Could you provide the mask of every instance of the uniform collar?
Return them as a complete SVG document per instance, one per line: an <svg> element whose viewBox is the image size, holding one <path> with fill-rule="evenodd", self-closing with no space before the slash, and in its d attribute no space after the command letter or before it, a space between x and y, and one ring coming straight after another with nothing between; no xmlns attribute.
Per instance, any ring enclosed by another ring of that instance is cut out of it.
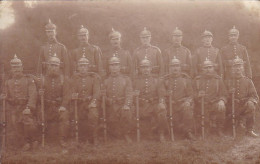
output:
<svg viewBox="0 0 260 164"><path fill-rule="evenodd" d="M147 48L151 47L151 44L147 44L149 45L142 45L143 48Z"/></svg>
<svg viewBox="0 0 260 164"><path fill-rule="evenodd" d="M80 47L85 47L90 45L89 42L83 42L85 43L80 43Z"/></svg>
<svg viewBox="0 0 260 164"><path fill-rule="evenodd" d="M48 41L49 44L57 43L58 42L56 38L53 39L49 40Z"/></svg>

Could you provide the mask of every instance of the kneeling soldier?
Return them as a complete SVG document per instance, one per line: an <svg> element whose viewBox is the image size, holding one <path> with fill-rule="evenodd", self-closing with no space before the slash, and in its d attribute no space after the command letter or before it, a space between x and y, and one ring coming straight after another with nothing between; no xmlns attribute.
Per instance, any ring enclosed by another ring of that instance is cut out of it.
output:
<svg viewBox="0 0 260 164"><path fill-rule="evenodd" d="M225 110L226 112L225 105L226 101L227 93L224 83L220 76L215 73L214 68L214 63L206 58L206 59L203 64L203 73L195 78L194 82L195 98L195 102L196 104L195 109L195 113L197 117L198 115L197 121L200 121L202 125L202 137L204 137L204 124L205 126L206 130L214 130L218 136L223 136L223 129L225 118Z"/></svg>
<svg viewBox="0 0 260 164"><path fill-rule="evenodd" d="M38 85L41 86L39 90L39 94L44 96L44 103L45 109L44 116L46 124L47 140L53 141L56 140L57 131L59 138L59 142L62 147L66 147L66 140L68 135L69 121L69 113L68 109L69 95L69 83L68 79L63 76L60 71L60 65L61 63L59 58L55 55L50 57L47 63L47 73L41 80Z"/></svg>
<svg viewBox="0 0 260 164"><path fill-rule="evenodd" d="M6 113L8 126L7 127L7 134L13 137L9 140L14 144L11 146L16 146L20 144L23 139L25 140L23 150L26 151L33 147L31 146L36 146L38 142L36 141L35 134L37 129L36 126L36 116L37 114L36 109L36 105L37 93L35 83L33 79L23 74L23 67L22 62L15 54L14 59L13 58L10 63L11 65L12 78L6 81L4 91L6 92L0 97L6 98L8 104L8 108Z"/></svg>
<svg viewBox="0 0 260 164"><path fill-rule="evenodd" d="M174 125L182 134L184 134L186 138L194 140L195 139L192 133L193 125L193 92L191 80L189 76L181 72L181 64L180 60L175 57L170 61L169 66L169 70L168 70L170 74L165 76L164 79L163 85L166 93L167 90L170 95L171 93L171 101L173 109L170 109L169 105L168 107L168 116L170 112L170 110L172 110L173 116L169 116L174 118L173 119ZM170 103L168 98L168 104Z"/></svg>
<svg viewBox="0 0 260 164"><path fill-rule="evenodd" d="M89 62L87 58L83 55L83 57L79 59L77 66L78 72L78 73L73 76L71 80L72 98L75 102L77 100L78 110L77 112L75 108L74 111L78 115L74 117L79 118L79 120L75 119L75 123L79 122L78 126L79 130L79 139L80 141L84 141L88 138L93 143L96 145L98 140L97 139L98 117L97 100L99 99L100 93L100 80L99 76L95 73L91 72L88 71ZM74 107L77 108L77 106Z"/></svg>
<svg viewBox="0 0 260 164"><path fill-rule="evenodd" d="M244 66L245 62L240 58L237 56L233 61L232 71L233 73L233 78L227 80L227 87L229 91L230 94L234 94L234 106L235 110L234 112L237 123L239 123L240 127L244 128L246 128L247 132L246 135L254 137L258 137L258 133L257 135L253 130L254 122L254 114L259 98L253 83L251 79L250 79L244 75ZM231 108L228 108L228 118L231 118ZM245 123L245 127L244 126Z"/></svg>
<svg viewBox="0 0 260 164"><path fill-rule="evenodd" d="M106 91L107 122L108 128L108 133L115 135L118 137L123 135L127 142L131 142L131 137L130 139L129 134L131 126L131 121L132 115L131 111L132 97L132 84L130 78L126 76L120 74L120 61L118 57L114 56L110 58L109 63L110 76L104 81L104 88Z"/></svg>
<svg viewBox="0 0 260 164"><path fill-rule="evenodd" d="M141 130L145 135L152 127L153 129L157 129L160 135L160 140L161 142L165 141L164 133L167 128L166 108L164 98L162 92L160 92L161 81L159 81L159 79L155 77L151 74L152 66L151 61L149 60L145 57L140 63L140 70L141 72L140 76L136 78L133 85L135 90L139 91L140 112Z"/></svg>

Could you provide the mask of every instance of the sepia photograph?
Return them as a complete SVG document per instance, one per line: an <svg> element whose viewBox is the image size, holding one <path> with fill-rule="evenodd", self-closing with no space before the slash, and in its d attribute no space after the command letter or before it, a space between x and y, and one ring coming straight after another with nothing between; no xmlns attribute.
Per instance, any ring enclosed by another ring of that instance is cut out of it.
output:
<svg viewBox="0 0 260 164"><path fill-rule="evenodd" d="M260 164L260 45L260 1L254 0L57 0L30 0L26 1L0 0L0 164L79 164L83 163L100 164L245 164Z"/></svg>

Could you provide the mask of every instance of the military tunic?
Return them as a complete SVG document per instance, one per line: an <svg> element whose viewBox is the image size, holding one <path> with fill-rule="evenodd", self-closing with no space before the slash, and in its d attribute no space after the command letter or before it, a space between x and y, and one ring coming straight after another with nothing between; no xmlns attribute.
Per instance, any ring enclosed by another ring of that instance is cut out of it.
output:
<svg viewBox="0 0 260 164"><path fill-rule="evenodd" d="M169 62L175 57L180 60L181 64L181 70L182 72L187 74L193 77L194 73L194 71L192 67L192 62L191 53L189 49L181 45L182 46L174 46L174 45L166 49L163 55L164 59L165 67L165 72L168 73L169 73Z"/></svg>
<svg viewBox="0 0 260 164"><path fill-rule="evenodd" d="M108 52L106 53L104 67L106 69L107 73L108 76L109 72L109 59L114 55L120 59L120 69L121 74L125 75L129 77L132 77L133 75L133 61L131 56L129 52L130 51L125 50L121 48L117 48L119 49L112 49Z"/></svg>
<svg viewBox="0 0 260 164"><path fill-rule="evenodd" d="M98 106L98 101L100 98L100 79L94 74L80 75L82 74L76 73L72 78L70 84L71 89L71 93L78 93L78 112L79 134L79 139L82 141L86 140L86 136L92 140L93 138L91 137L96 137L96 133L98 126L98 115L99 115L97 107L93 108L89 108L88 105L93 101L95 101Z"/></svg>
<svg viewBox="0 0 260 164"><path fill-rule="evenodd" d="M226 46L222 48L221 48L220 52L222 60L222 62L224 66L224 78L226 79L231 78L232 74L231 70L232 68L232 63L236 56L237 56L242 59L245 63L244 67L245 69L245 76L250 77L248 78L252 79L252 73L251 66L249 58L246 47L242 45L237 43L238 44L231 44L231 43Z"/></svg>
<svg viewBox="0 0 260 164"><path fill-rule="evenodd" d="M116 76L112 76L110 75L104 82L104 88L106 91L106 101L108 126L108 132L113 134L113 133L119 136L119 135L126 134L128 133L131 127L131 120L132 114L131 110L127 111L123 111L122 108L125 105L131 107L132 103L132 92L133 90L131 81L129 77L120 74Z"/></svg>
<svg viewBox="0 0 260 164"><path fill-rule="evenodd" d="M196 50L194 56L194 65L196 73L196 75L198 75L202 73L202 67L203 63L206 59L207 58L215 64L215 70L218 75L222 77L223 77L223 67L221 57L219 53L219 49L212 46L208 47L204 47L206 46L202 47L201 47Z"/></svg>
<svg viewBox="0 0 260 164"><path fill-rule="evenodd" d="M71 63L73 70L74 73L76 70L78 60L84 55L89 61L89 71L91 72L95 72L99 74L100 75L102 75L103 71L102 64L102 53L99 47L98 46L87 43L83 45L82 45L79 47L73 50L72 49L71 55L71 59L72 59Z"/></svg>
<svg viewBox="0 0 260 164"><path fill-rule="evenodd" d="M191 79L184 74L181 74L177 76L169 75L171 76L165 76L164 79L163 86L165 95L168 97L167 100L168 109L167 110L169 116L169 110L170 112L169 105L169 95L167 95L167 91L171 91L172 97L173 116L174 126L179 129L182 127L182 131L185 132L191 131L193 124L193 90L191 82ZM186 110L184 110L184 106L182 105L186 102L190 102L190 107Z"/></svg>
<svg viewBox="0 0 260 164"><path fill-rule="evenodd" d="M237 120L242 122L245 121L248 130L252 130L254 123L254 111L256 108L257 103L260 101L253 83L252 80L247 77L243 76L242 76L226 80L226 85L228 89L229 90L234 89L235 105L235 117ZM230 91L229 102L228 115L231 120L231 109L232 111L231 104L232 106L231 99L231 93ZM245 105L248 101L252 101L253 102L255 106L254 108L250 108L250 107Z"/></svg>
<svg viewBox="0 0 260 164"><path fill-rule="evenodd" d="M14 77L6 81L5 85L5 89L4 89L7 95L7 99L8 104L6 112L6 117L7 117L6 121L8 122L7 130L7 134L11 135L10 136L10 141L16 146L23 138L29 142L36 141L35 134L37 130L36 127L36 117L37 113L36 108L37 93L35 83L33 79L26 75L22 75L18 77ZM27 107L31 110L31 114L29 115L25 115L22 113L25 108ZM12 135L9 134L14 134Z"/></svg>
<svg viewBox="0 0 260 164"><path fill-rule="evenodd" d="M39 57L37 72L39 74L43 73L45 76L46 72L46 63L49 59L49 57L53 56L55 53L60 60L62 64L61 63L61 68L64 75L69 77L70 75L70 58L66 48L63 44L59 43L56 39L54 41L48 42L44 45L41 47Z"/></svg>
<svg viewBox="0 0 260 164"><path fill-rule="evenodd" d="M139 65L142 60L147 56L147 59L151 61L152 65L152 74L159 76L161 76L165 73L164 72L163 60L161 52L159 48L155 46L150 45L148 46L142 46L136 49L133 54L133 58L135 75L136 77L140 71Z"/></svg>

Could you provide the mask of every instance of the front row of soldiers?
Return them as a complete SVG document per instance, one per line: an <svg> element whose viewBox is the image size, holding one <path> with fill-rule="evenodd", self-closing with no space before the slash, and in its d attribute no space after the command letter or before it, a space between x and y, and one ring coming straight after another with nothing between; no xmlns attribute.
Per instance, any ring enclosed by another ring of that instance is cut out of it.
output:
<svg viewBox="0 0 260 164"><path fill-rule="evenodd" d="M42 125L42 144L44 145L45 137L48 142L57 139L62 147L66 147L72 124L74 128L76 141L97 144L99 140L101 131L111 139L123 137L127 142L131 142L137 126L137 139L154 136L158 136L160 141L165 141L167 136L171 136L172 141L177 131L186 138L195 140L195 131L201 132L203 138L210 131L223 137L224 125L233 125L233 132L235 136L235 126L238 125L246 129L246 134L253 137L259 136L253 131L254 119L254 112L257 106L258 98L254 85L250 79L244 76L244 61L238 57L233 60L232 67L233 76L224 83L221 77L216 74L213 61L206 59L203 64L203 73L193 80L187 75L181 72L181 62L175 57L169 63L169 74L159 78L152 75L152 63L145 57L140 63L140 75L132 80L128 77L120 73L120 59L114 55L109 61L109 76L101 84L101 78L95 73L89 71L89 60L83 55L77 62L77 72L69 79L60 74L60 59L55 56L49 58L47 65L47 74L38 79L23 74L23 68L22 61L15 56L10 62L12 70L12 78L6 81L1 99L8 102L7 109L3 108L4 125L7 121L6 133L10 142L17 146L17 142L24 144L23 149L27 150L36 147L40 138L39 125ZM37 109L39 103L41 108Z"/></svg>

